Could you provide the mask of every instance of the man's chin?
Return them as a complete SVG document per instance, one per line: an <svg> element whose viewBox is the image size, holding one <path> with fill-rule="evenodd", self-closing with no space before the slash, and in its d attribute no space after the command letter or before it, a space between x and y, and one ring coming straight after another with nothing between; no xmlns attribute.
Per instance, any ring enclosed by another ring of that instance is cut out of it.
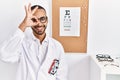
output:
<svg viewBox="0 0 120 80"><path fill-rule="evenodd" d="M34 33L38 35L41 35L45 32L39 31L34 31Z"/></svg>
<svg viewBox="0 0 120 80"><path fill-rule="evenodd" d="M43 35L45 33L45 29L43 30L44 29L40 29L34 28L36 29L32 28L33 32L38 35Z"/></svg>
<svg viewBox="0 0 120 80"><path fill-rule="evenodd" d="M38 32L37 34L39 35L43 35L43 32Z"/></svg>

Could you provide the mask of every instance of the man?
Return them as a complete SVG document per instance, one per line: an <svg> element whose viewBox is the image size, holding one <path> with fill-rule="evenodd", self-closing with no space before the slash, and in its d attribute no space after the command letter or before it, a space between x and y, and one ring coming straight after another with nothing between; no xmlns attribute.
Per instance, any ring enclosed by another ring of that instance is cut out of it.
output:
<svg viewBox="0 0 120 80"><path fill-rule="evenodd" d="M1 60L8 62L18 62L19 64L18 70L17 73L17 79L15 80L67 80L67 69L66 64L64 58L64 51L62 45L57 41L52 38L48 37L45 32L47 26L48 20L47 16L46 15L46 10L42 7L38 5L35 5L31 7L31 4L27 5L29 6L25 6L26 15L23 21L20 25L18 29L13 35L11 38L1 45L0 52L0 56ZM24 33L27 27L31 27L33 32L32 34L31 32L31 36L26 36Z"/></svg>

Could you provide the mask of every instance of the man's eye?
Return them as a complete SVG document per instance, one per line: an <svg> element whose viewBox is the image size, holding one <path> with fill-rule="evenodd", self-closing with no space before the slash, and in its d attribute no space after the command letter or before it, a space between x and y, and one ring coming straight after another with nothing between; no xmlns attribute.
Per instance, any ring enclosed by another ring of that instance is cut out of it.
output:
<svg viewBox="0 0 120 80"><path fill-rule="evenodd" d="M45 23L47 21L47 17L44 16L39 18L40 22Z"/></svg>
<svg viewBox="0 0 120 80"><path fill-rule="evenodd" d="M45 17L41 17L40 20L45 20L46 18Z"/></svg>

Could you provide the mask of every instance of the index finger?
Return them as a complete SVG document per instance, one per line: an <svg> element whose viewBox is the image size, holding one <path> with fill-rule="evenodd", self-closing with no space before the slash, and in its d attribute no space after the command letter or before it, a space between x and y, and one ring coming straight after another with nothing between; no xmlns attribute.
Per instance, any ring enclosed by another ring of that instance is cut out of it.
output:
<svg viewBox="0 0 120 80"><path fill-rule="evenodd" d="M24 6L25 8L26 15L30 14L28 13L31 12L30 7L31 9L31 5L30 2L28 6L26 5Z"/></svg>
<svg viewBox="0 0 120 80"><path fill-rule="evenodd" d="M28 11L31 12L31 3L29 3L28 7Z"/></svg>
<svg viewBox="0 0 120 80"><path fill-rule="evenodd" d="M25 4L24 8L25 7L26 16L28 13L27 6Z"/></svg>
<svg viewBox="0 0 120 80"><path fill-rule="evenodd" d="M34 14L38 8L38 6L37 6L32 10L32 14Z"/></svg>

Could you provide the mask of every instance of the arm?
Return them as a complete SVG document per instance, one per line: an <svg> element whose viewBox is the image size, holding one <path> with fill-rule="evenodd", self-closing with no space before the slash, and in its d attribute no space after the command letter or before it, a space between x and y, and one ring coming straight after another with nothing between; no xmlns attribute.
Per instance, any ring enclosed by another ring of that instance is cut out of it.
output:
<svg viewBox="0 0 120 80"><path fill-rule="evenodd" d="M22 42L24 38L24 33L19 29L14 33L16 34L14 34L7 40L0 45L0 56L1 60L5 61L6 62L17 62L19 59L20 53L20 49Z"/></svg>

